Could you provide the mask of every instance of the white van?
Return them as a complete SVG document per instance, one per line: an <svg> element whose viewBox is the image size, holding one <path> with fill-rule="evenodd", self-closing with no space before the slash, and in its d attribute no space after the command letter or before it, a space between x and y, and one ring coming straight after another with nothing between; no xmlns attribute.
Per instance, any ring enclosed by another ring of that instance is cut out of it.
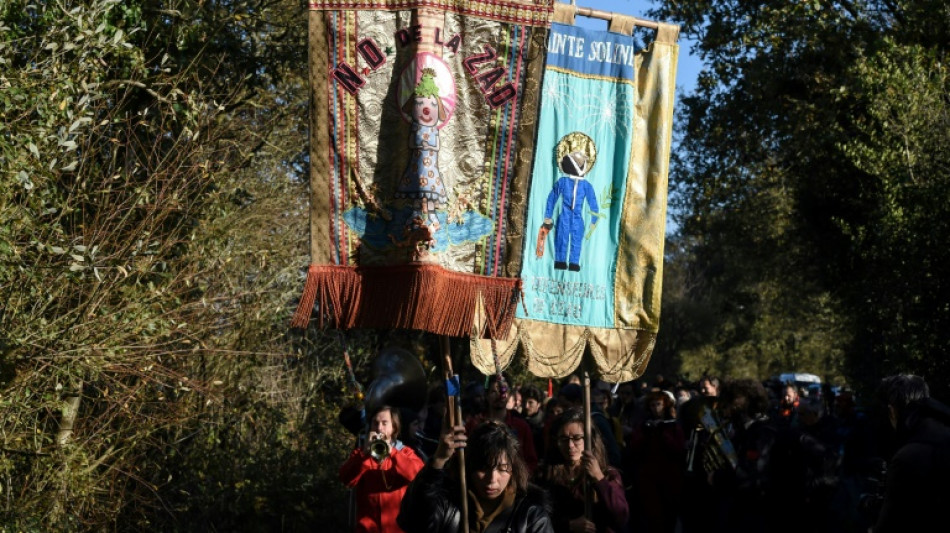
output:
<svg viewBox="0 0 950 533"><path fill-rule="evenodd" d="M791 382L802 392L804 396L812 397L816 397L820 396L821 380L819 376L808 373L783 373L772 378L773 382L777 382L781 386Z"/></svg>
<svg viewBox="0 0 950 533"><path fill-rule="evenodd" d="M783 384L790 382L792 382L801 387L806 387L810 384L821 384L821 380L819 376L808 373L783 373L778 375L775 379Z"/></svg>

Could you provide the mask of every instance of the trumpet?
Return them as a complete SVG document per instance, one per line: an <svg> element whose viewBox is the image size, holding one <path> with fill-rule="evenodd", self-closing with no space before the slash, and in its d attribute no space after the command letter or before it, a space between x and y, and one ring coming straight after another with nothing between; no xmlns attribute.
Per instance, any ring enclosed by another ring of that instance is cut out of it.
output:
<svg viewBox="0 0 950 533"><path fill-rule="evenodd" d="M387 441L378 434L371 434L369 448L371 457L378 462L382 462L385 458L389 456L391 447Z"/></svg>

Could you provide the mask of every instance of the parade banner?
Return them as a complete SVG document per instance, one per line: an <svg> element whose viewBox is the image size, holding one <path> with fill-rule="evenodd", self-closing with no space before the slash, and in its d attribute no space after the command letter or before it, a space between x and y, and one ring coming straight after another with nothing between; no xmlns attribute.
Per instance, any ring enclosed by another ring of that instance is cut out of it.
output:
<svg viewBox="0 0 950 533"><path fill-rule="evenodd" d="M530 372L539 377L562 377L574 371L589 351L603 380L618 382L637 378L646 367L654 346L659 323L668 175L676 67L678 27L660 23L654 41L645 49L638 49L630 34L592 30L555 22L548 39L538 129L528 201L519 274L523 284L524 302L505 341L472 340L473 362L484 372L509 364L520 347Z"/></svg>
<svg viewBox="0 0 950 533"><path fill-rule="evenodd" d="M531 172L541 76L554 2L369 0L350 2L319 1L310 3L310 76L312 87L310 158L310 263L302 297L291 325L305 328L312 317L337 329L363 327L423 330L442 335L471 336L477 308L481 311L480 336L502 338L508 334L521 293L519 272L510 268L511 258L520 256L527 187Z"/></svg>

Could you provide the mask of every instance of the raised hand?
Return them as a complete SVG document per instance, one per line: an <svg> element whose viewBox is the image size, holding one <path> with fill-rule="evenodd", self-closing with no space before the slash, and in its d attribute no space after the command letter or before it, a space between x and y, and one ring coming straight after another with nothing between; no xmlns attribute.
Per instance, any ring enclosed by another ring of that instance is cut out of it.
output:
<svg viewBox="0 0 950 533"><path fill-rule="evenodd" d="M430 463L433 468L442 469L455 453L455 450L466 446L467 438L464 425L449 426L448 423L449 416L446 412L443 418L442 432L439 439L439 443Z"/></svg>

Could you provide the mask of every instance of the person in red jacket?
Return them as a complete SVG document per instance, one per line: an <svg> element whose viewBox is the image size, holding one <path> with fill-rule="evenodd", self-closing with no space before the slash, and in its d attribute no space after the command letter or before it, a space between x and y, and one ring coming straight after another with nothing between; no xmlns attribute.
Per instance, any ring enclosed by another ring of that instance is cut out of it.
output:
<svg viewBox="0 0 950 533"><path fill-rule="evenodd" d="M396 523L401 501L409 484L423 467L423 462L410 447L404 445L398 440L400 421L398 410L384 405L375 412L370 420L369 432L363 445L354 449L339 471L339 479L348 487L356 489L356 520L354 531L358 533L385 533L402 531ZM373 448L384 453L373 454Z"/></svg>

